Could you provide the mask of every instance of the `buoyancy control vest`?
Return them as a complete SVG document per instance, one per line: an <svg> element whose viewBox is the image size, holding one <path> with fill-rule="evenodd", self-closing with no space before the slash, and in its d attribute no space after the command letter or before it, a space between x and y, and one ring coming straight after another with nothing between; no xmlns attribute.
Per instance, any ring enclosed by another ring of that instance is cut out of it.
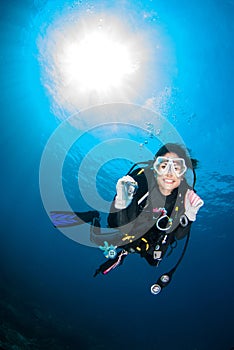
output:
<svg viewBox="0 0 234 350"><path fill-rule="evenodd" d="M165 235L174 232L180 225L185 226L187 223L184 214L185 211L184 202L186 191L191 188L187 183L185 179L182 180L180 186L174 190L176 194L175 202L172 208L171 213L167 213L165 206L166 202L166 197L162 195L159 189L153 172L149 166L144 169L140 169L138 172L134 171L133 173L129 172L128 175L133 176L137 181L137 176L140 174L145 177L145 192L141 198L137 200L135 198L135 206L139 206L134 211L139 214L134 219L132 226L129 225L129 229L128 234L130 235L134 234L137 238L141 237L155 225L159 231L162 231Z"/></svg>
<svg viewBox="0 0 234 350"><path fill-rule="evenodd" d="M187 184L185 179L182 180L178 189L173 190L177 192L176 197L175 203L171 212L172 213L167 213L165 207L166 197L162 195L156 183L156 180L153 175L146 177L148 178L149 188L148 192L149 192L146 204L144 209L147 209L147 206L151 208L153 213L153 220L155 220L157 228L165 232L165 234L169 234L175 231L180 224L184 225L184 220L187 220L184 218L185 208L184 203L185 197L187 190L192 188ZM167 221L167 225L161 225L162 221Z"/></svg>

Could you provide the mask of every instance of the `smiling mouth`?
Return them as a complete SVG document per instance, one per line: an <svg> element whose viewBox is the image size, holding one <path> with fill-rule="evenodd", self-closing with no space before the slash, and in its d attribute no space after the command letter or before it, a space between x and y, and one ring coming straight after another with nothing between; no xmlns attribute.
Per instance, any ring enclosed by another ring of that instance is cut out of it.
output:
<svg viewBox="0 0 234 350"><path fill-rule="evenodd" d="M164 179L164 182L167 184L173 184L174 182L174 180L166 179Z"/></svg>

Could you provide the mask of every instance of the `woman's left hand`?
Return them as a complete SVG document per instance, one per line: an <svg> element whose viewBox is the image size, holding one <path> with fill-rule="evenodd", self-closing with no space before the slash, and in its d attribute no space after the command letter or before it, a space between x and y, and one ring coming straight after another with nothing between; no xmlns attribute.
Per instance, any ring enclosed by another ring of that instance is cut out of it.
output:
<svg viewBox="0 0 234 350"><path fill-rule="evenodd" d="M205 205L204 204L204 201L192 190L190 190L188 189L185 196L185 214L191 222L196 220L196 215L201 206Z"/></svg>

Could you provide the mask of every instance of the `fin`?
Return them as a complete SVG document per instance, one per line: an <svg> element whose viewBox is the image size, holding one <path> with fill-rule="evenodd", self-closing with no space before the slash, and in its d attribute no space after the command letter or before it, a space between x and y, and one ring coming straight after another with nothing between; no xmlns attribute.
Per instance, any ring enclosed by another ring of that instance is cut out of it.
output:
<svg viewBox="0 0 234 350"><path fill-rule="evenodd" d="M52 221L54 226L58 228L61 227L68 227L80 225L86 223L92 223L94 219L95 218L99 218L100 215L98 211L77 212L61 211L51 211L50 214L51 221Z"/></svg>

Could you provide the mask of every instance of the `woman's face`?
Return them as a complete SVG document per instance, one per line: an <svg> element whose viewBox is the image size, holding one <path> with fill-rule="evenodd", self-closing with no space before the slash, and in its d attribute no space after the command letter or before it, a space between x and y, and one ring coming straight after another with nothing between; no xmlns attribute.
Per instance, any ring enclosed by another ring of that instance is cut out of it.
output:
<svg viewBox="0 0 234 350"><path fill-rule="evenodd" d="M156 174L156 178L159 189L162 194L166 196L171 194L173 190L179 186L183 178L183 176L179 177L177 177L175 173L172 171L171 167L169 167L168 172L164 174L160 175L157 172ZM179 158L179 157L176 153L170 152L169 152L165 154L164 157L171 158ZM162 166L164 166L163 163Z"/></svg>

